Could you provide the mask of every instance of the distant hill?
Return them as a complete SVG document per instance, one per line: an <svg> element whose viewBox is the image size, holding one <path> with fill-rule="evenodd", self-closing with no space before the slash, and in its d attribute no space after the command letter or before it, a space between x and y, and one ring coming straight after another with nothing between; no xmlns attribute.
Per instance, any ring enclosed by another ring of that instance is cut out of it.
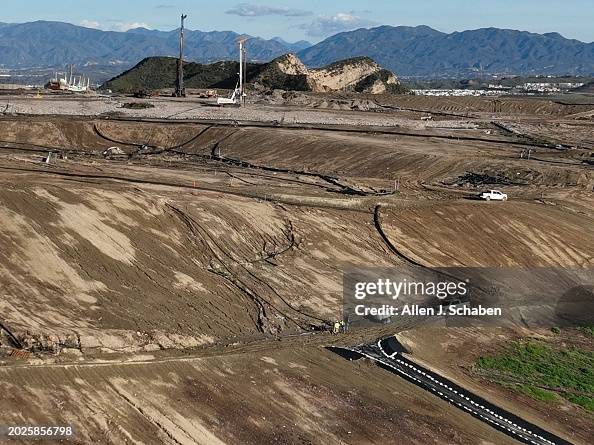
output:
<svg viewBox="0 0 594 445"><path fill-rule="evenodd" d="M293 43L286 42L285 40L279 37L275 37L271 39L271 40L275 41L287 47L288 48L290 53L296 53L305 49L312 46L310 42L303 40Z"/></svg>
<svg viewBox="0 0 594 445"><path fill-rule="evenodd" d="M177 59L172 57L150 57L143 60L132 68L106 82L101 88L121 93L131 93L142 90L156 90L175 87ZM223 61L210 64L203 64L191 62L184 62L184 83L187 88L220 88L225 89L234 88L239 68L239 62ZM248 68L248 74L259 70L261 65L249 63Z"/></svg>
<svg viewBox="0 0 594 445"><path fill-rule="evenodd" d="M247 81L253 88L269 90L276 89L299 91L315 91L320 92L343 91L361 92L374 94L400 91L400 83L394 74L382 68L370 58L357 58L340 61L319 69L309 69L293 54L287 54L265 64L249 63L247 67ZM151 57L144 60L131 69L105 83L102 88L122 93L131 93L142 90L160 90L174 87L176 74L176 59L171 57ZM187 88L210 88L235 89L239 67L237 62L225 61L211 64L184 63L184 80Z"/></svg>
<svg viewBox="0 0 594 445"><path fill-rule="evenodd" d="M9 67L46 67L63 66L67 64L83 65L101 65L118 64L132 66L148 56L175 56L178 52L178 29L170 32L139 28L124 32L103 31L59 22L38 21L24 24L0 24L0 64ZM187 30L185 55L188 59L203 62L209 62L223 60L236 60L238 51L236 41L240 34L228 31L220 32L206 32ZM288 52L305 49L307 42L287 43L280 39L266 40L255 37L248 41L249 56L251 60L266 62Z"/></svg>
<svg viewBox="0 0 594 445"><path fill-rule="evenodd" d="M322 66L337 60L360 56L371 57L383 66L404 76L422 76L426 77L449 76L465 77L482 71L487 73L534 74L594 74L594 43L584 43L577 40L567 39L556 33L541 34L494 28L487 28L448 34L437 31L427 26L407 27L380 26L372 29L362 29L338 34L297 53L307 66Z"/></svg>

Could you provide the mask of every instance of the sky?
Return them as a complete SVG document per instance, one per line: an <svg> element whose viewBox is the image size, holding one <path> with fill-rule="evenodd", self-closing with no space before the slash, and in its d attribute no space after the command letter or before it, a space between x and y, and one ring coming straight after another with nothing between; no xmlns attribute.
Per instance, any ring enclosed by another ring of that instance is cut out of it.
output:
<svg viewBox="0 0 594 445"><path fill-rule="evenodd" d="M3 0L4 4L0 13L0 22L24 22L38 20L62 21L99 29L122 31L136 27L165 30L175 29L179 24L179 17L182 12L188 15L187 27L194 30L211 31L235 31L265 38L280 37L288 41L307 40L315 43L333 34L358 28L385 25L427 25L444 32L460 31L485 27L509 28L540 33L558 32L565 37L588 42L594 42L594 5L592 0L376 0L301 0L297 1L267 0L245 2L229 0L41 0Z"/></svg>

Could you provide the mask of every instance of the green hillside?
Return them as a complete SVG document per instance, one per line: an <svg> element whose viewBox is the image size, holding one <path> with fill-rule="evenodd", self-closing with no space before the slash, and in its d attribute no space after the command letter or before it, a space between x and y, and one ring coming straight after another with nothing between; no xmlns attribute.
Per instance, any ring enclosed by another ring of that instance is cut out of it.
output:
<svg viewBox="0 0 594 445"><path fill-rule="evenodd" d="M155 90L175 87L177 59L172 57L150 57L142 60L139 64L105 83L102 88L121 93L131 93L141 90ZM184 80L186 88L215 88L230 89L235 87L237 81L239 66L238 62L223 61L210 64L203 64L191 62L184 62ZM248 79L261 71L263 65L257 64L248 64Z"/></svg>
<svg viewBox="0 0 594 445"><path fill-rule="evenodd" d="M270 90L277 89L293 91L327 91L326 86L317 84L315 78L321 71L326 80L335 77L334 84L339 84L344 74L355 66L364 68L358 81L347 87L336 87L355 92L369 92L380 86L386 86L382 91L393 93L402 91L395 74L382 68L369 58L355 58L337 62L318 70L308 70L295 55L288 54L263 64L251 63L247 65L247 81L253 88ZM177 59L173 57L151 57L143 59L139 64L105 83L102 87L118 93L128 94L140 91L168 89L174 88L177 68ZM184 79L186 88L234 89L238 80L239 62L223 61L210 64L203 64L191 62L184 62Z"/></svg>

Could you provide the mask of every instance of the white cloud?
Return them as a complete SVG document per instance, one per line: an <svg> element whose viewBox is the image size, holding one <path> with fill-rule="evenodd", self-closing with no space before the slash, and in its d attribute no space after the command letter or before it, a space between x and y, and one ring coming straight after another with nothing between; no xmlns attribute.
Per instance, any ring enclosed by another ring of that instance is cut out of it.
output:
<svg viewBox="0 0 594 445"><path fill-rule="evenodd" d="M150 27L147 23L143 22L116 22L113 26L113 30L120 31L127 31L131 29L140 28L145 28L150 29Z"/></svg>
<svg viewBox="0 0 594 445"><path fill-rule="evenodd" d="M147 23L143 22L126 22L111 20L108 21L108 23L103 23L98 21L90 20L85 19L80 22L80 25L88 28L92 28L107 31L118 31L123 32L127 31L131 29L140 28L145 28L150 29L150 27Z"/></svg>
<svg viewBox="0 0 594 445"><path fill-rule="evenodd" d="M101 29L101 25L98 21L86 20L87 19L80 21L80 25L84 27L97 29Z"/></svg>
<svg viewBox="0 0 594 445"><path fill-rule="evenodd" d="M313 13L309 11L297 9L293 9L282 6L269 6L246 3L241 3L226 11L226 14L242 16L243 17L251 17L275 15L289 17L300 17L312 15Z"/></svg>
<svg viewBox="0 0 594 445"><path fill-rule="evenodd" d="M316 37L324 37L346 31L377 25L377 22L359 17L349 12L340 12L330 17L322 16L317 18L310 23L300 25L300 29L305 30L308 35Z"/></svg>

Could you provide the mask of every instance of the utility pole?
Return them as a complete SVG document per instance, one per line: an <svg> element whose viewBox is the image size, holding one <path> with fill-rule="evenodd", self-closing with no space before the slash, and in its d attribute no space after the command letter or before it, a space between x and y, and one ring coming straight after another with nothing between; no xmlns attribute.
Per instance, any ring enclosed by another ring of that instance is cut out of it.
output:
<svg viewBox="0 0 594 445"><path fill-rule="evenodd" d="M249 39L246 37L241 37L238 39L239 47L239 93L240 95L239 100L239 104L244 107L245 103L245 96L246 98L245 90L245 86L247 79L247 53L245 47L245 42Z"/></svg>
<svg viewBox="0 0 594 445"><path fill-rule="evenodd" d="M247 50L244 42L243 49L243 57L244 67L243 71L244 79L244 93L242 97L243 101L243 106L245 106L247 95L245 91L247 88Z"/></svg>
<svg viewBox="0 0 594 445"><path fill-rule="evenodd" d="M180 40L180 52L178 61L177 66L177 74L174 97L184 97L186 96L183 77L183 61L184 39L184 23L187 15L182 14L181 17Z"/></svg>

